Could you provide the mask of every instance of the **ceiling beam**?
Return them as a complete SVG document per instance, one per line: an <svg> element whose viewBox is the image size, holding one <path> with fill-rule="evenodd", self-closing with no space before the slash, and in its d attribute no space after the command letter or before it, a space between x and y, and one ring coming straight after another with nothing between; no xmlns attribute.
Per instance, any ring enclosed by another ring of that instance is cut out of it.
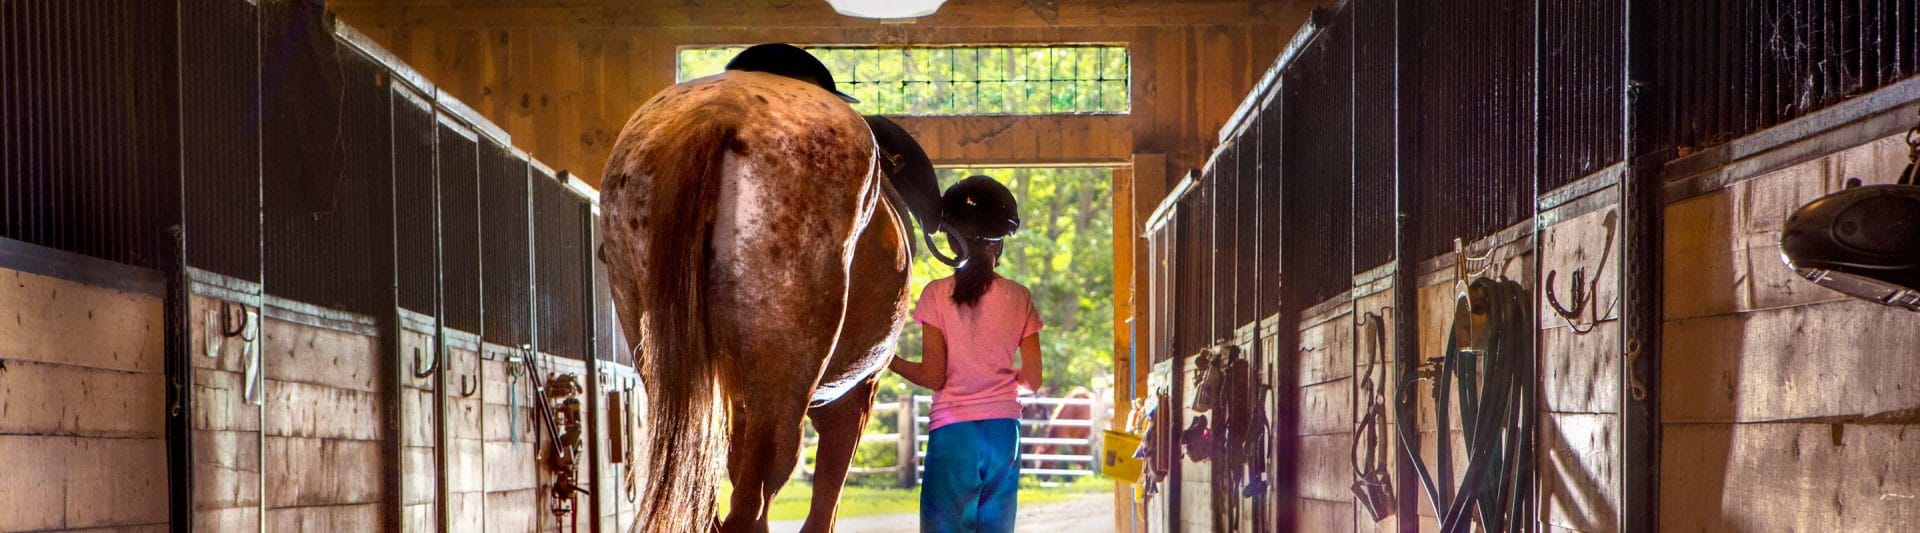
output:
<svg viewBox="0 0 1920 533"><path fill-rule="evenodd" d="M1086 2L998 1L966 1L950 3L932 16L908 23L886 22L837 15L824 0L796 0L784 5L765 4L744 6L707 3L692 6L633 3L611 6L547 5L446 5L358 0L333 1L329 7L364 28L582 28L611 27L698 28L873 28L911 26L946 28L1016 28L1182 26L1238 26L1289 23L1297 19L1295 0L1230 2L1195 0L1156 2L1102 0Z"/></svg>

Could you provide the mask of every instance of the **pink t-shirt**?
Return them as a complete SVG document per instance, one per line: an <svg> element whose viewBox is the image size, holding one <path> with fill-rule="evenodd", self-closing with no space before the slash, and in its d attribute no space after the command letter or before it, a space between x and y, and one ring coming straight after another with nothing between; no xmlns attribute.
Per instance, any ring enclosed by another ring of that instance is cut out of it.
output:
<svg viewBox="0 0 1920 533"><path fill-rule="evenodd" d="M1043 326L1028 290L1016 282L996 277L987 291L975 305L962 307L953 302L954 279L950 277L930 282L922 292L914 314L918 322L938 329L944 334L947 350L947 371L945 385L934 393L930 416L930 431L951 423L993 419L1019 419L1022 413L1017 400L1016 355L1021 340L1041 330Z"/></svg>

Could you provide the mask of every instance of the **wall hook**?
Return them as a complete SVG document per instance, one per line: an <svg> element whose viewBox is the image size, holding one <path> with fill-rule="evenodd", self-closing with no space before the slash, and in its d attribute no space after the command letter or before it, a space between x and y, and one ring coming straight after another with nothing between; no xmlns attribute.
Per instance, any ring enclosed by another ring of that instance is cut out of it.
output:
<svg viewBox="0 0 1920 533"><path fill-rule="evenodd" d="M413 350L413 360L414 370L413 374L415 378L426 378L431 376L437 367L438 363L437 356L431 361L423 364L423 352L421 348L416 346Z"/></svg>
<svg viewBox="0 0 1920 533"><path fill-rule="evenodd" d="M1595 266L1595 274L1589 279L1584 266L1573 269L1569 296L1572 305L1565 305L1559 300L1556 285L1557 270L1550 270L1547 274L1544 287L1548 302L1556 314L1562 318L1576 335L1584 335L1594 330L1607 313L1612 313L1612 306L1605 313L1598 309L1598 285L1613 248L1615 227L1618 215L1617 211L1608 211L1603 224L1607 230L1606 240L1601 249L1602 254ZM1583 328L1579 323L1582 313L1592 311L1592 317Z"/></svg>
<svg viewBox="0 0 1920 533"><path fill-rule="evenodd" d="M477 381L473 380L471 375L461 375L461 388L458 395L462 398L471 398L478 390L478 385Z"/></svg>
<svg viewBox="0 0 1920 533"><path fill-rule="evenodd" d="M1600 317L1596 314L1592 322L1583 327L1577 322L1588 307L1597 307L1595 300L1598 276L1590 281L1586 279L1584 266L1573 270L1570 291L1571 306L1563 305L1557 296L1558 291L1556 284L1557 270L1550 270L1545 278L1546 297L1555 313L1562 318L1576 335L1583 335L1589 333L1597 326Z"/></svg>
<svg viewBox="0 0 1920 533"><path fill-rule="evenodd" d="M232 302L221 300L221 332L223 336L229 338L239 336L245 333L251 322L251 313L242 305L238 319L234 318Z"/></svg>

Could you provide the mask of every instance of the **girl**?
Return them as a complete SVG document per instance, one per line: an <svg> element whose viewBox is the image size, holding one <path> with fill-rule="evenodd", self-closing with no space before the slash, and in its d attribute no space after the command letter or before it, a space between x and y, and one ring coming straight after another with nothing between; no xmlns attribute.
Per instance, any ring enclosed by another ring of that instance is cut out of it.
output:
<svg viewBox="0 0 1920 533"><path fill-rule="evenodd" d="M1002 250L1002 240L1019 226L1016 201L1004 186L985 176L970 176L951 187L942 197L943 217L950 226L949 239L968 253L954 276L930 282L923 290L913 316L923 327L923 359L918 363L895 357L889 369L917 384L935 391L930 416L930 432L921 499L921 530L929 532L972 531L1012 532L1019 478L1018 435L1021 408L1017 400L1018 386L1033 390L1041 384L1042 370L1038 333L1043 327L1027 288L994 272ZM1016 347L1021 360L1015 366Z"/></svg>

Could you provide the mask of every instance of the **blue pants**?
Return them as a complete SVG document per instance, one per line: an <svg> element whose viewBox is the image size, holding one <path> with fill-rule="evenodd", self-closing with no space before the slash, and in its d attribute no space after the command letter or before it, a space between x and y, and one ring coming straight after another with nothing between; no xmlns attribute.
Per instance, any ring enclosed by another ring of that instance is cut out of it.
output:
<svg viewBox="0 0 1920 533"><path fill-rule="evenodd" d="M1019 447L1018 421L1011 418L953 423L932 431L929 439L921 497L921 531L926 532L1009 532L1013 530L1016 512L1019 477L1018 451Z"/></svg>

